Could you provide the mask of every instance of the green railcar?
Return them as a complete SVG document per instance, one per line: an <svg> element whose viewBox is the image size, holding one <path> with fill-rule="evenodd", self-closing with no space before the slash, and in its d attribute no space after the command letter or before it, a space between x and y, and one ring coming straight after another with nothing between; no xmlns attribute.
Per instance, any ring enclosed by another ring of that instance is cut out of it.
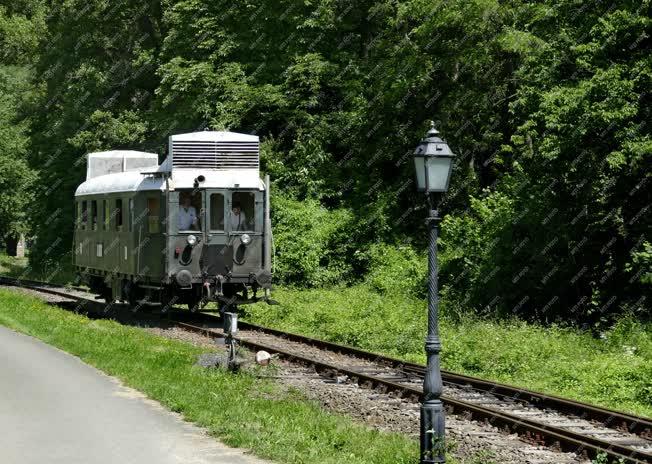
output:
<svg viewBox="0 0 652 464"><path fill-rule="evenodd" d="M176 303L183 303L196 310L215 300L221 308L269 299L272 275L271 256L272 235L269 214L269 180L259 178L259 140L257 136L227 132L204 131L170 136L168 158L159 166L157 154L120 150L88 154L87 179L75 190L76 220L74 239L74 265L91 290L110 301L122 300L134 305L159 304L166 308Z"/></svg>

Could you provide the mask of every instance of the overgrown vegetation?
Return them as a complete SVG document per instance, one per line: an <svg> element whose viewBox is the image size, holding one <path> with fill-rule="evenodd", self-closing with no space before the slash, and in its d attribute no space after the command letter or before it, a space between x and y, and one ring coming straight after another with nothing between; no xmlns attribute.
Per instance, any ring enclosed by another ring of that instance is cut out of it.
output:
<svg viewBox="0 0 652 464"><path fill-rule="evenodd" d="M9 249L14 247L20 235L28 232L27 222L27 209L33 199L31 190L35 171L29 167L27 159L30 118L21 113L21 108L31 103L35 97L32 69L40 34L44 27L44 17L40 2L36 2L33 9L17 2L0 2L0 192L0 243L5 243Z"/></svg>
<svg viewBox="0 0 652 464"><path fill-rule="evenodd" d="M202 350L185 343L152 335L141 329L121 325L111 320L94 320L54 307L32 297L0 289L0 324L39 338L50 344L73 354L160 402L166 407L183 415L186 419L204 427L229 445L249 449L259 456L287 463L317 462L334 463L414 463L419 450L417 443L403 436L377 432L353 423L348 419L328 413L305 399L297 391L285 391L276 384L247 373L235 375L219 370L207 370L194 365Z"/></svg>
<svg viewBox="0 0 652 464"><path fill-rule="evenodd" d="M277 272L280 282L300 286L359 283L370 270L369 246L380 241L404 250L422 250L424 200L414 193L410 153L433 118L458 156L451 190L443 201L442 282L449 302L481 314L609 326L620 313L648 319L651 291L650 186L652 141L650 137L650 1L585 2L562 0L499 2L495 0L457 0L441 3L419 0L346 2L329 0L301 3L292 1L122 0L108 3L100 0L0 0L0 98L8 102L0 120L7 129L0 134L0 185L16 195L3 197L0 235L13 234L31 222L34 264L55 263L70 249L73 218L71 194L84 177L84 155L91 150L122 148L156 150L164 156L167 135L209 127L260 134L263 141L262 166L274 178ZM19 189L34 174L38 179L30 195ZM32 207L25 218L24 201Z"/></svg>
<svg viewBox="0 0 652 464"><path fill-rule="evenodd" d="M19 258L8 256L0 251L0 275L5 276L28 280L34 280L63 285L70 285L76 283L76 273L72 265L69 260L63 259L59 262L50 264L42 267L34 267L29 264L28 257Z"/></svg>

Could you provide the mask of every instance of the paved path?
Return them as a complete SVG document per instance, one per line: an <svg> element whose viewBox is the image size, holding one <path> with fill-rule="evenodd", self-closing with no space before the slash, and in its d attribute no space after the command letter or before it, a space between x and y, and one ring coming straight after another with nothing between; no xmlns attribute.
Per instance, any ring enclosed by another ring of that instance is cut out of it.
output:
<svg viewBox="0 0 652 464"><path fill-rule="evenodd" d="M137 391L123 387L114 379L83 363L76 358L30 337L19 334L0 326L0 462L10 464L105 464L169 464L213 464L218 463L241 464L263 464L263 461L245 455L242 451L226 447L203 433L201 429L184 422L176 415L163 409L158 403L147 399Z"/></svg>

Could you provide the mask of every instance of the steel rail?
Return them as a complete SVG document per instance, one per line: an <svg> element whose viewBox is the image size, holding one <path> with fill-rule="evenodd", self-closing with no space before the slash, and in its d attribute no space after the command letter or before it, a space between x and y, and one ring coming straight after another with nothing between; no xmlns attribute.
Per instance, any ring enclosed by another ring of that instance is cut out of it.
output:
<svg viewBox="0 0 652 464"><path fill-rule="evenodd" d="M483 420L540 443L567 451L595 457L604 452L609 457L633 464L652 463L652 454L640 451L576 432L549 425L494 409L443 395L443 400L449 411L470 415L474 419ZM468 385L496 395L529 402L537 407L559 409L560 401L567 408L582 412L577 416L586 419L588 410L597 414L609 414L628 424L636 424L633 430L641 430L649 432L652 422L647 419L531 391L507 385L495 383L469 376L445 372L445 380L456 385ZM339 373L345 374L355 382L416 399L422 394L422 390L413 386L399 383L342 366L318 360L262 343L236 337L237 341L243 346L276 354L289 360L311 366L316 370L333 377ZM424 366L346 346L240 321L240 328L257 331L336 352L361 358L418 375L423 375ZM0 276L0 284L24 287L74 300L85 306L89 303L100 304L96 301L81 296L69 294L70 290L87 292L79 287L63 287L37 281ZM197 326L180 321L172 320L179 328L199 333L211 338L223 338L223 334L211 328ZM216 316L200 313L216 322Z"/></svg>
<svg viewBox="0 0 652 464"><path fill-rule="evenodd" d="M89 293L88 289L76 286L65 286L32 280L4 276L0 276L0 285L12 286L26 288L49 294L71 299L81 302L83 302L84 298L72 295L68 292L71 290ZM98 301L87 299L86 300L95 303Z"/></svg>
<svg viewBox="0 0 652 464"><path fill-rule="evenodd" d="M492 394L499 397L506 398L537 406L542 409L553 409L560 412L577 416L584 419L597 421L606 427L629 432L647 439L652 438L652 420L602 407L530 390L515 386L442 370L442 377L445 383L461 386L470 386L474 389ZM426 366L370 352L361 349L262 326L247 322L239 322L240 328L258 331L297 342L379 363L383 363L388 366L405 371L411 371L418 375L424 376Z"/></svg>

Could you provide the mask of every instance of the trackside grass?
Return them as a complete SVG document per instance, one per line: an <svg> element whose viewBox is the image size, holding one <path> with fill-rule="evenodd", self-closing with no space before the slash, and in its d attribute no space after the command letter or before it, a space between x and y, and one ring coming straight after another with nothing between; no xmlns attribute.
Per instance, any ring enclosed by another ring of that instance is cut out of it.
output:
<svg viewBox="0 0 652 464"><path fill-rule="evenodd" d="M181 413L185 419L204 427L226 444L251 450L257 456L285 463L380 464L417 463L418 444L404 436L375 431L354 423L349 419L329 413L301 397L300 393L284 390L271 381L257 378L251 373L230 374L219 370L207 370L194 365L201 349L185 343L156 336L137 328L125 326L110 320L94 320L44 303L35 298L0 288L0 324L35 337L79 357L84 361L121 380L127 385L139 390L174 411Z"/></svg>
<svg viewBox="0 0 652 464"><path fill-rule="evenodd" d="M47 268L39 268L30 266L29 262L27 257L21 258L12 257L0 252L0 275L5 276L30 280L36 280L61 285L72 284L75 279L75 274L70 260L67 256L57 263L52 264Z"/></svg>
<svg viewBox="0 0 652 464"><path fill-rule="evenodd" d="M614 409L652 417L652 326L629 319L623 319L611 329L596 337L585 331L554 326L544 327L519 321L492 321L465 316L451 317L444 302L440 323L443 343L442 360L444 369L512 384ZM351 287L313 290L280 288L274 291L274 298L280 302L280 306L254 305L247 307L249 321L353 346L417 362L425 363L423 348L426 326L426 301L396 292L383 294L363 284Z"/></svg>

